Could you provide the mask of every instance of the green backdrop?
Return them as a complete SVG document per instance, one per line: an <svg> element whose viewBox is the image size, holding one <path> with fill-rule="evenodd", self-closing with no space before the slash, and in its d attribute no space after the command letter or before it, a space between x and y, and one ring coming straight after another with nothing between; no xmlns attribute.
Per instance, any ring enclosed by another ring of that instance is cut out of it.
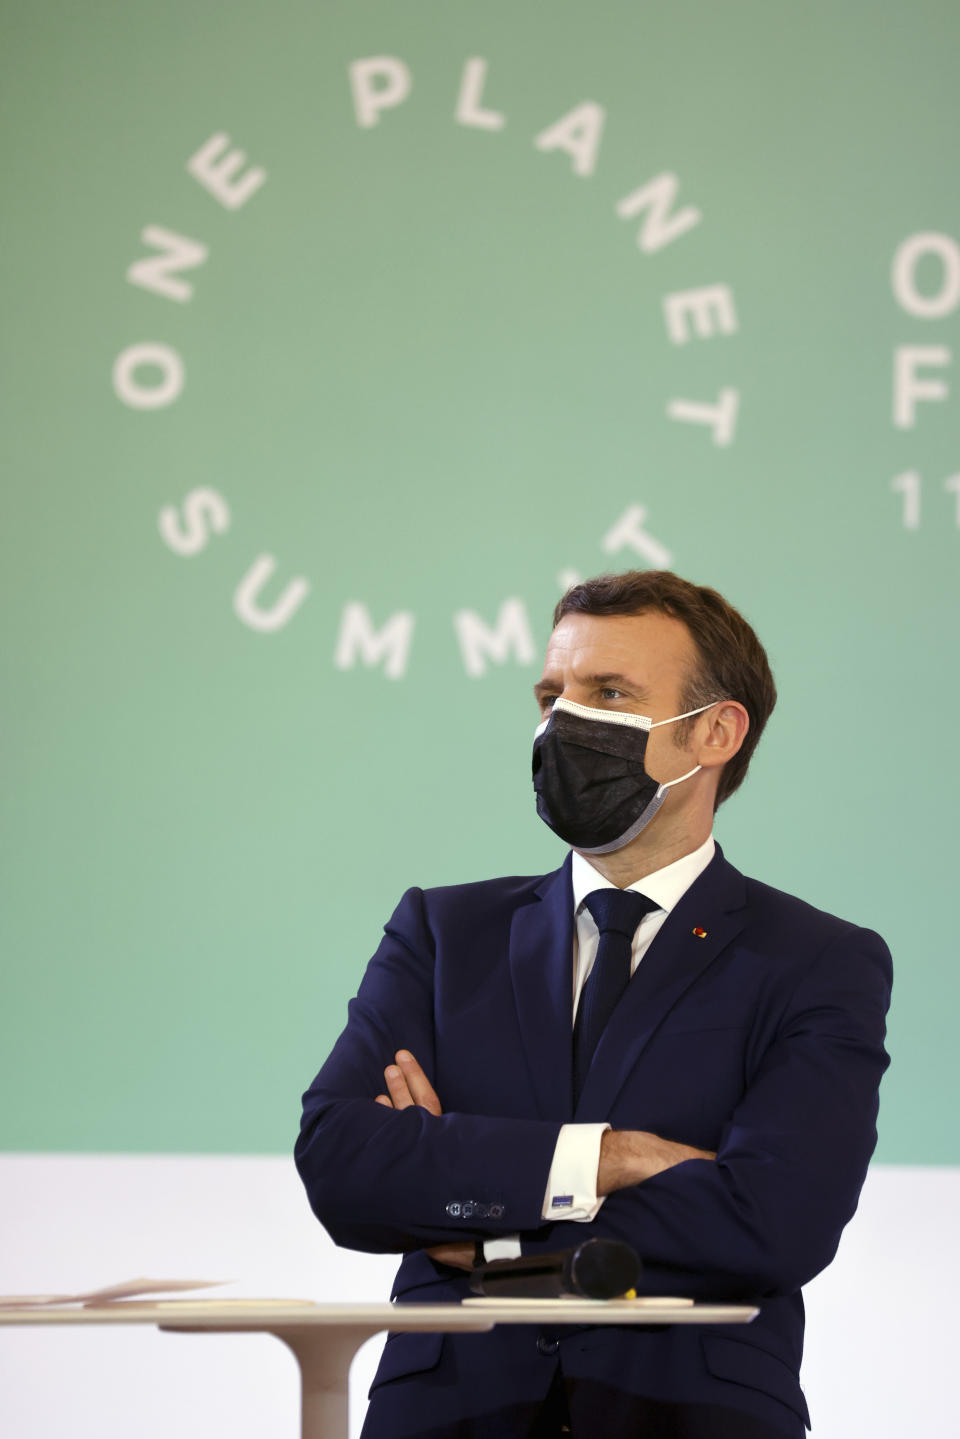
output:
<svg viewBox="0 0 960 1439"><path fill-rule="evenodd" d="M959 699L955 660L960 419L950 365L960 317L960 198L955 185L959 11L940 3L510 3L506 0L239 4L6 2L4 53L4 704L2 1149L281 1152L293 1142L301 1092L331 1045L381 926L404 888L553 867L564 851L535 817L529 781L533 683L565 575L660 562L728 594L768 645L782 697L744 789L719 815L717 835L738 867L884 933L899 964L878 1158L888 1162L959 1163L954 895L956 782L949 726ZM683 404L715 405L729 391L728 431L684 417ZM351 92L351 65L391 56L361 92ZM129 271L178 244L191 265ZM363 614L370 644L396 615L379 662L363 662ZM501 647L476 639L502 615L516 626ZM483 92L460 93L469 60L486 62ZM633 506L635 544L608 539ZM669 219L692 208L700 219L668 239ZM236 148L246 153L229 178L217 166ZM220 134L219 154L187 164Z"/></svg>

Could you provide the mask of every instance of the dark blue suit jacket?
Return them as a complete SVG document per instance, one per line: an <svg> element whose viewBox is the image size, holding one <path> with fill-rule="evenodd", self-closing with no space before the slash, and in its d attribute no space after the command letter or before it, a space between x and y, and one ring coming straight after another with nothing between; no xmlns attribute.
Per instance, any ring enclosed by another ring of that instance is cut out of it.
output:
<svg viewBox="0 0 960 1439"><path fill-rule="evenodd" d="M891 980L890 955L881 938L739 874L719 852L667 918L601 1039L576 1112L571 1105L572 899L569 862L547 877L505 879L404 894L350 1009L347 1027L307 1094L296 1160L314 1211L338 1244L367 1251L405 1251L393 1292L402 1301L457 1300L467 1291L464 1276L429 1259L424 1245L521 1232L525 1252L560 1250L595 1234L629 1241L645 1261L642 1292L762 1302L762 1312L750 1327L558 1331L562 1369L655 1399L738 1406L798 1436L809 1421L798 1380L803 1331L801 1286L829 1263L856 1204L876 1136L877 1088L888 1061L882 1044ZM374 1387L375 1434L399 1435L542 1397L556 1368L556 1344L523 1327L476 1336L398 1335L389 1339ZM607 1198L593 1224L542 1221L545 1185L560 1125L572 1120L643 1130L717 1152L717 1161L691 1160ZM397 1113L372 1102L398 1047L408 1047L423 1065L444 1106L442 1118L415 1107Z"/></svg>

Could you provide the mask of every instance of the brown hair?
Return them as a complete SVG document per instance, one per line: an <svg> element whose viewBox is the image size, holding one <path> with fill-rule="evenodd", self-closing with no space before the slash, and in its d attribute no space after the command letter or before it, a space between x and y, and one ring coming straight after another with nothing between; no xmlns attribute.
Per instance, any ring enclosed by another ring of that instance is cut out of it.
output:
<svg viewBox="0 0 960 1439"><path fill-rule="evenodd" d="M751 723L740 751L722 768L715 803L717 807L739 787L746 775L749 761L776 702L776 689L766 654L751 626L715 589L696 585L668 571L631 571L620 574L606 574L572 586L557 604L553 618L554 628L569 612L599 616L634 615L654 610L684 622L699 654L699 665L687 678L680 697L684 712L722 699L735 699L745 706ZM684 745L694 719L676 725L675 740Z"/></svg>

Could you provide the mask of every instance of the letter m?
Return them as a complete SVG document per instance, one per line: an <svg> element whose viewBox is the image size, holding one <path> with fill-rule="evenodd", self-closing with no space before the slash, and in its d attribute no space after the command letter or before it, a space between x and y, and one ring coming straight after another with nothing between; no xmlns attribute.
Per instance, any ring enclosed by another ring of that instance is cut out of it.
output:
<svg viewBox="0 0 960 1439"><path fill-rule="evenodd" d="M472 610L460 610L454 616L454 624L466 673L471 677L481 677L486 673L488 660L501 664L507 661L512 651L515 661L520 664L530 664L534 661L535 653L526 610L522 600L512 598L504 601L499 610L495 625L492 629Z"/></svg>
<svg viewBox="0 0 960 1439"><path fill-rule="evenodd" d="M365 666L371 667L385 661L384 672L390 679L398 679L405 675L414 628L414 614L402 611L394 613L379 631L374 630L369 611L363 603L349 603L344 606L333 663L340 670L352 669L360 658Z"/></svg>

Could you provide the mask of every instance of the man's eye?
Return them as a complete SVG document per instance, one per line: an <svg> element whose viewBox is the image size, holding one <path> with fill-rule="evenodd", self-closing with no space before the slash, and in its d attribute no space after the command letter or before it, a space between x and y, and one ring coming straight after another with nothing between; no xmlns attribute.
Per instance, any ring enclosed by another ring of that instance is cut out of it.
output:
<svg viewBox="0 0 960 1439"><path fill-rule="evenodd" d="M557 697L556 695L541 695L539 702L541 711L547 710L551 709Z"/></svg>
<svg viewBox="0 0 960 1439"><path fill-rule="evenodd" d="M600 692L602 699L616 700L624 697L622 692L612 687L604 687Z"/></svg>

